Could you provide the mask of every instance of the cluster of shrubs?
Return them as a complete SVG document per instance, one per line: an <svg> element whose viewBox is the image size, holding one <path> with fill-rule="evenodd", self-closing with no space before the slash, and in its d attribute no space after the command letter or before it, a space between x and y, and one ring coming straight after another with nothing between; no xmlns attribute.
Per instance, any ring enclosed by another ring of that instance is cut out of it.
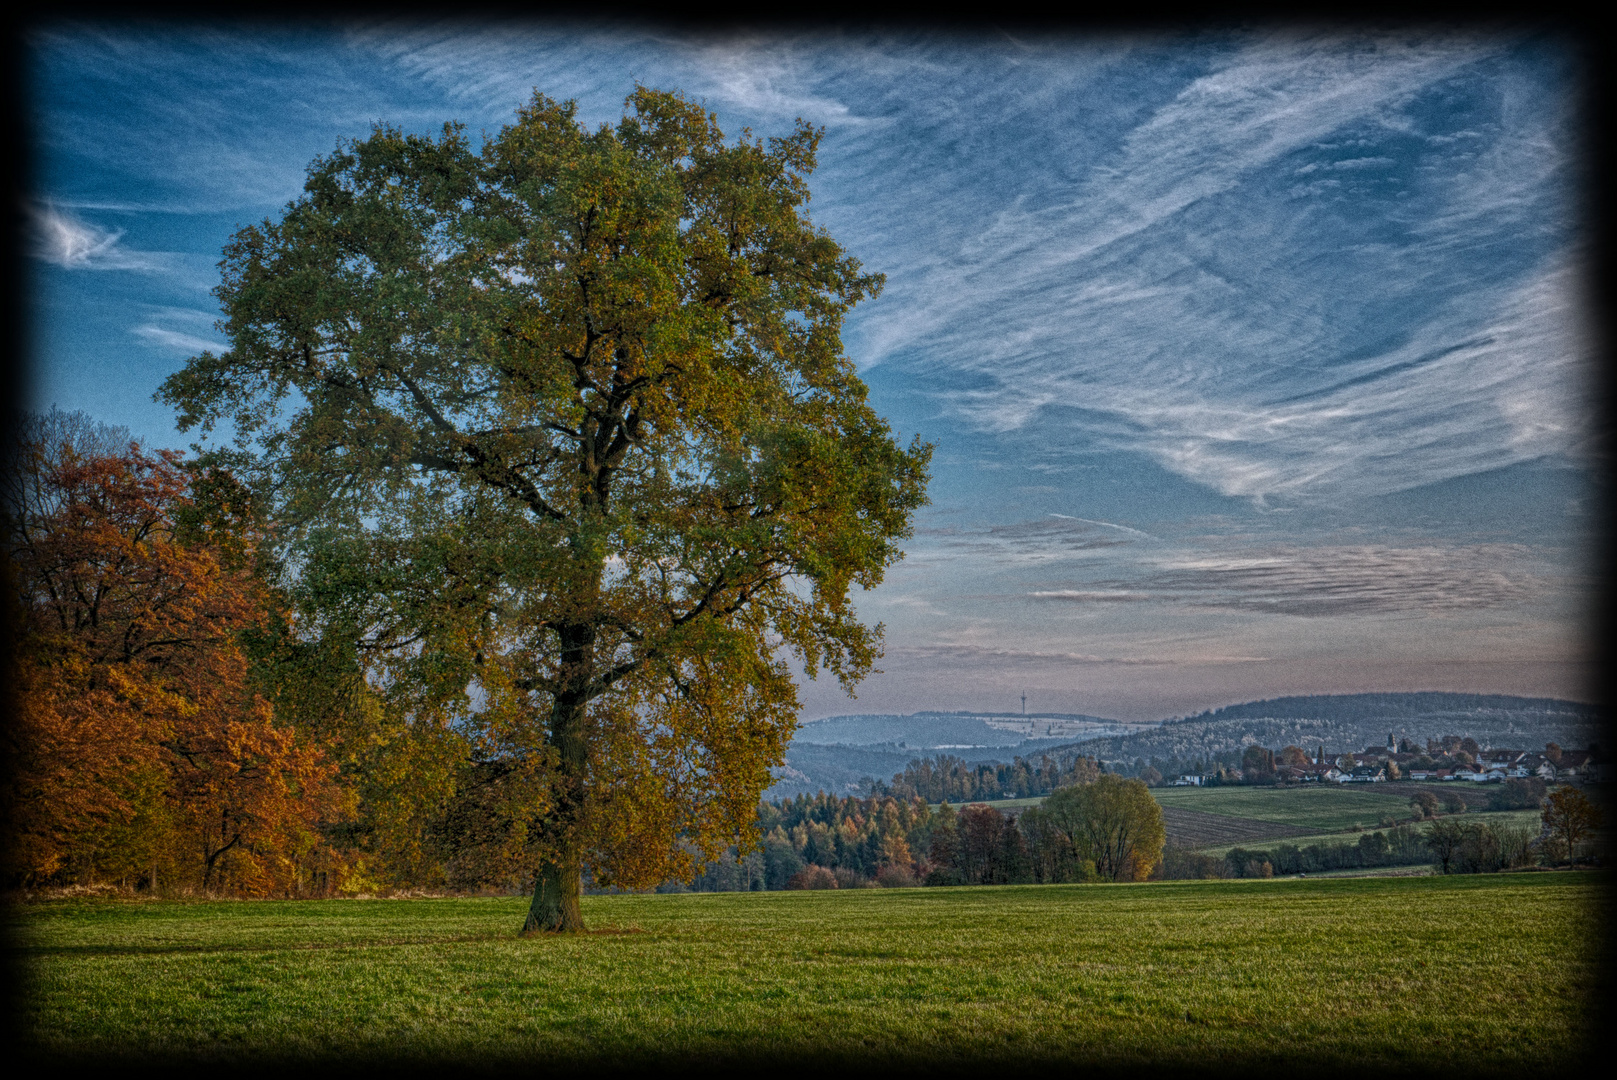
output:
<svg viewBox="0 0 1617 1080"><path fill-rule="evenodd" d="M1356 842L1318 843L1301 848L1290 844L1281 844L1266 852L1232 848L1225 859L1231 877L1271 876L1275 874L1304 874L1346 869L1372 868L1426 863L1431 861L1431 855L1420 832L1408 825L1387 830L1363 833Z"/></svg>
<svg viewBox="0 0 1617 1080"><path fill-rule="evenodd" d="M1497 786L1490 794L1487 809L1491 811L1497 811L1540 808L1547 794L1547 785L1543 779L1535 777L1509 779Z"/></svg>
<svg viewBox="0 0 1617 1080"><path fill-rule="evenodd" d="M1529 828L1472 821L1445 820L1430 824L1426 830L1426 845L1442 873L1487 873L1533 865L1542 860L1553 862L1560 861L1562 854L1552 838L1540 839L1537 832Z"/></svg>

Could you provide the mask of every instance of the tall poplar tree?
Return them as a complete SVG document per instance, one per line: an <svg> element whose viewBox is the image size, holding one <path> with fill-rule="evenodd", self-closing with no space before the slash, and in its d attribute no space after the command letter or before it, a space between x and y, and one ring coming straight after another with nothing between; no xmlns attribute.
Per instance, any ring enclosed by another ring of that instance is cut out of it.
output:
<svg viewBox="0 0 1617 1080"><path fill-rule="evenodd" d="M638 88L616 127L585 128L573 106L536 95L511 124L475 149L457 124L431 140L384 127L311 164L304 192L278 219L240 230L226 248L219 289L230 349L193 358L160 392L186 427L231 424L237 448L222 455L257 477L303 606L306 632L353 642L376 686L414 701L419 722L449 722L520 776L524 807L513 823L534 862L536 887L525 930L578 930L582 868L598 882L640 887L691 869L746 833L797 720L788 656L853 688L880 653L881 628L858 621L849 591L878 584L923 501L930 447L901 444L873 409L839 338L845 312L882 286L806 215L819 132L801 122L787 138L725 140L714 117L679 95Z"/></svg>

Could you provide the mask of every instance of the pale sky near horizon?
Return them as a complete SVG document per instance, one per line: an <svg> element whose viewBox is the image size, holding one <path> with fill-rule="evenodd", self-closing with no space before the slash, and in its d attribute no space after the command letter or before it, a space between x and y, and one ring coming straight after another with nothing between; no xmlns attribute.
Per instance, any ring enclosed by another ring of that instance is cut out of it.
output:
<svg viewBox="0 0 1617 1080"><path fill-rule="evenodd" d="M859 608L888 627L885 669L850 702L829 682L804 686L805 715L957 709L1060 711L1149 720L1277 694L1429 689L1588 698L1587 604L1593 576L1591 351L1580 274L1576 64L1567 42L1547 36L1415 31L1372 36L1284 27L1151 35L685 33L642 25L357 23L305 29L147 23L39 25L29 39L38 235L32 269L34 406L82 410L159 446L188 444L151 393L195 351L222 347L211 290L228 235L296 198L308 162L383 121L425 134L453 119L492 133L535 91L576 100L587 123L615 121L635 80L701 98L729 132L786 133L797 116L826 128L810 213L889 286L851 316L844 342L893 426L935 444L934 481L907 558Z"/></svg>

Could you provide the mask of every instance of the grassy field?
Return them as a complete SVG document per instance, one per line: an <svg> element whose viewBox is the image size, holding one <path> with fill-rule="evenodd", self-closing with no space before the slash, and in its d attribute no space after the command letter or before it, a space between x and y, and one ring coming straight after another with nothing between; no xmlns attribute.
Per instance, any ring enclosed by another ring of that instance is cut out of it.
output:
<svg viewBox="0 0 1617 1080"><path fill-rule="evenodd" d="M1408 800L1419 790L1434 790L1441 797L1459 793L1474 813L1485 805L1491 792L1458 788L1402 783L1346 786L1332 784L1304 787L1229 786L1202 788L1156 788L1151 792L1162 807L1169 844L1222 856L1231 846L1259 847L1281 843L1306 844L1354 839L1357 831L1382 828L1385 820L1403 823L1412 820ZM1042 797L990 800L986 804L1011 813L1044 802ZM1487 820L1508 820L1515 824L1537 819L1537 810L1506 819L1491 814Z"/></svg>
<svg viewBox="0 0 1617 1080"><path fill-rule="evenodd" d="M1401 820L1411 817L1407 801L1412 791L1399 798L1400 792L1384 793L1367 788L1385 788L1390 785L1366 785L1356 789L1333 784L1301 787L1255 787L1227 786L1203 788L1160 788L1152 791L1161 805L1227 816L1309 828L1319 832L1378 827L1385 816Z"/></svg>
<svg viewBox="0 0 1617 1080"><path fill-rule="evenodd" d="M15 909L12 931L27 973L22 1024L33 1052L57 1066L128 1055L274 1067L341 1058L508 1066L573 1060L848 1061L1007 1067L1057 1063L1291 1067L1299 1060L1375 1069L1450 1069L1486 1048L1483 1071L1551 1071L1574 1063L1584 1043L1596 951L1595 881L1589 874L1546 873L1490 876L586 897L589 936L519 939L520 899L178 903L48 902Z"/></svg>
<svg viewBox="0 0 1617 1080"><path fill-rule="evenodd" d="M1356 843L1361 833L1336 831L1285 837L1271 840L1251 841L1200 847L1195 850L1205 854L1222 857L1232 847L1267 849L1284 843L1301 848L1314 844ZM1497 826L1528 827L1536 833L1541 823L1541 813L1537 810L1523 810L1476 813L1468 814L1461 820L1485 822Z"/></svg>

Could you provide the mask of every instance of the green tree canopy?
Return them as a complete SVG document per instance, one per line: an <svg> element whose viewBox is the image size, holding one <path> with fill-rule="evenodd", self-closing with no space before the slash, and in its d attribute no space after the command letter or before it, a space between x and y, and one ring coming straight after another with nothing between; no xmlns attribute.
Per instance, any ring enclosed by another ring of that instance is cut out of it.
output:
<svg viewBox="0 0 1617 1080"><path fill-rule="evenodd" d="M459 725L483 756L521 764L529 786L526 841L537 875L528 929L577 929L581 866L599 882L639 887L691 869L749 830L759 796L796 725L797 697L786 655L852 688L879 656L881 629L858 621L849 592L878 584L924 499L929 447L901 445L873 409L839 338L845 312L882 286L805 214L819 133L802 122L787 138L726 141L714 117L679 95L637 88L619 125L587 130L572 105L537 96L478 150L454 124L433 140L384 127L311 164L304 192L278 219L240 230L226 248L220 287L229 351L195 357L161 388L185 427L230 424L236 449L219 454L255 480L275 525L308 632L354 645L374 684L411 701L417 717Z"/></svg>
<svg viewBox="0 0 1617 1080"><path fill-rule="evenodd" d="M1142 781L1102 772L1094 781L1062 787L1043 802L1036 824L1048 837L1062 839L1073 860L1092 861L1098 874L1108 880L1144 880L1161 860L1166 836L1161 808Z"/></svg>

